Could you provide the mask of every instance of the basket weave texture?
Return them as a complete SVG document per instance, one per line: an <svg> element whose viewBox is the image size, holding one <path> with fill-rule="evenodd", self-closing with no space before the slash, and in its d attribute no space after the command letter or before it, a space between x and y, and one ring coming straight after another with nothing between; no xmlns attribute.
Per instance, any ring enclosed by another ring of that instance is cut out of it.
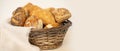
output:
<svg viewBox="0 0 120 51"><path fill-rule="evenodd" d="M29 34L29 42L34 45L38 46L40 49L45 50L55 49L61 46L64 39L66 33L68 29L72 24L71 21L67 20L63 22L62 22L60 27L53 28L47 29L33 30L32 29L30 33Z"/></svg>

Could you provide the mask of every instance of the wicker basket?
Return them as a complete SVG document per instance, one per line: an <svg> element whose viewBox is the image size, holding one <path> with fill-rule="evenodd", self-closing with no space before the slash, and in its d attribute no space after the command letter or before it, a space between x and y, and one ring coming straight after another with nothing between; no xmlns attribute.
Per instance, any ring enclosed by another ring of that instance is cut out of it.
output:
<svg viewBox="0 0 120 51"><path fill-rule="evenodd" d="M68 29L72 24L71 21L67 20L63 22L62 22L60 27L47 29L35 30L31 30L30 34L29 35L29 42L34 45L38 46L40 49L45 50L55 49L61 46L65 35Z"/></svg>

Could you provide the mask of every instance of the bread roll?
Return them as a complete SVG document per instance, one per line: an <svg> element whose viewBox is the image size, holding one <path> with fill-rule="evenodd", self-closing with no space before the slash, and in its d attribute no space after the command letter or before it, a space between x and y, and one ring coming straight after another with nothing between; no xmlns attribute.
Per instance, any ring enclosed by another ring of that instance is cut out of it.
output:
<svg viewBox="0 0 120 51"><path fill-rule="evenodd" d="M43 24L48 25L46 24L50 24L54 27L56 27L60 24L56 23L56 22L54 18L54 17L50 11L46 10L43 9L37 6L30 3L28 3L25 7L24 5L24 9L28 11L29 12L29 16L32 16L39 17L39 20L40 18L43 22Z"/></svg>
<svg viewBox="0 0 120 51"><path fill-rule="evenodd" d="M71 16L71 14L67 9L63 8L60 8L56 9L52 9L51 13L55 16L55 20L59 23L60 23L70 18Z"/></svg>
<svg viewBox="0 0 120 51"><path fill-rule="evenodd" d="M41 19L38 19L38 18L34 16L30 16L26 21L24 25L26 27L32 27L38 29L42 29L43 27L43 23Z"/></svg>
<svg viewBox="0 0 120 51"><path fill-rule="evenodd" d="M40 10L41 10L43 9L37 6L32 4L33 3L29 3L23 7L26 11L28 11L30 17L32 15L33 11Z"/></svg>
<svg viewBox="0 0 120 51"><path fill-rule="evenodd" d="M25 21L27 18L27 12L25 12L25 11L22 7L18 7L13 13L13 15L11 19L11 24L17 26L23 26L25 22Z"/></svg>

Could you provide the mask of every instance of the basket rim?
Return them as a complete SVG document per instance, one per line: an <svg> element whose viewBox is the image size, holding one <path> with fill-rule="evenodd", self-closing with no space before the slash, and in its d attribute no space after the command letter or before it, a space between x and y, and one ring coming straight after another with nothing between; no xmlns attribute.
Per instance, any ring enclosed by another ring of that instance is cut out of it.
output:
<svg viewBox="0 0 120 51"><path fill-rule="evenodd" d="M58 27L55 27L47 29L36 29L36 30L33 28L31 28L31 31L42 31L52 30L56 30L66 28L70 27L72 24L73 23L69 20L66 20L60 24L62 25ZM34 29L35 30L33 30L33 29Z"/></svg>

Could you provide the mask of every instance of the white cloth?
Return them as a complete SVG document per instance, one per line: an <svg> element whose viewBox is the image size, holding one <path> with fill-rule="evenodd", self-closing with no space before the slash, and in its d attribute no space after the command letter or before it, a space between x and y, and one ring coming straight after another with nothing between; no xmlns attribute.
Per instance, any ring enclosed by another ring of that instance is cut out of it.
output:
<svg viewBox="0 0 120 51"><path fill-rule="evenodd" d="M1 25L0 28L0 51L39 51L39 48L35 46L30 44L28 40L28 36L29 34L30 28L26 28L20 27L12 26L7 22L3 22L2 25L0 24Z"/></svg>

